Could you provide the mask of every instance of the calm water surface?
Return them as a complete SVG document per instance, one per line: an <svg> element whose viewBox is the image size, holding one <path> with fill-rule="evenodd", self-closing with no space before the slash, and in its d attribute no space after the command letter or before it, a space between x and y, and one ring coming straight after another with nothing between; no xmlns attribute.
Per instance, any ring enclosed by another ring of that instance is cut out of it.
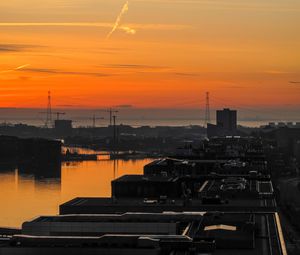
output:
<svg viewBox="0 0 300 255"><path fill-rule="evenodd" d="M49 178L26 172L26 174L22 173L18 169L12 170L6 169L2 167L0 171L0 186L1 190L0 201L1 206L0 215L0 226L16 227L20 227L23 222L39 215L53 215L58 214L58 205L77 196L88 196L93 197L100 196L109 197L111 194L111 180L125 174L141 174L143 171L143 166L153 160L150 159L144 159L142 160L106 160L77 162L63 163L60 171L57 171L56 176Z"/></svg>

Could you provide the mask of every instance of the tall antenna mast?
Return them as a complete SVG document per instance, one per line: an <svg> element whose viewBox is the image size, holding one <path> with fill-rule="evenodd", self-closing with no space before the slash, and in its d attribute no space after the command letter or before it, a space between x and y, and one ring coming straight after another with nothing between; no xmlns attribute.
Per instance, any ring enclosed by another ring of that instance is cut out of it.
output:
<svg viewBox="0 0 300 255"><path fill-rule="evenodd" d="M46 114L46 118L45 127L48 128L52 127L52 114L51 99L51 93L52 92L48 91L48 101Z"/></svg>
<svg viewBox="0 0 300 255"><path fill-rule="evenodd" d="M206 127L209 122L210 124L210 98L209 100L210 95L209 92L206 92L206 103L205 118L205 125Z"/></svg>

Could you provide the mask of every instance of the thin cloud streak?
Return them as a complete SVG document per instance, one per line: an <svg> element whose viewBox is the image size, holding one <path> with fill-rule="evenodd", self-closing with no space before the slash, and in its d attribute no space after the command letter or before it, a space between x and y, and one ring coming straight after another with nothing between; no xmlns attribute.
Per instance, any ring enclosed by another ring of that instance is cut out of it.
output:
<svg viewBox="0 0 300 255"><path fill-rule="evenodd" d="M130 104L123 104L114 106L116 108L133 108L134 106Z"/></svg>
<svg viewBox="0 0 300 255"><path fill-rule="evenodd" d="M110 28L115 25L112 23L90 22L8 22L10 23L4 22L0 22L0 27L93 27L106 28ZM192 27L188 25L176 24L161 24L157 23L157 24L130 23L130 24L123 25L116 28L117 30L121 30L126 32L132 34L136 33L136 30L131 28L132 27L145 30L180 30ZM1 47L0 50L1 52Z"/></svg>
<svg viewBox="0 0 300 255"><path fill-rule="evenodd" d="M170 69L170 67L162 66L143 65L139 64L105 64L107 65L103 65L100 67L109 68L126 69L153 69L157 70L160 69L164 70L166 69Z"/></svg>
<svg viewBox="0 0 300 255"><path fill-rule="evenodd" d="M43 73L47 74L51 74L56 75L54 74L61 75L73 75L86 76L105 77L114 75L112 74L93 72L67 71L55 69L37 68L24 68L26 67L20 69L16 69L23 72Z"/></svg>
<svg viewBox="0 0 300 255"><path fill-rule="evenodd" d="M15 70L19 70L27 67L31 65L29 64L25 64L20 66L19 65L16 69L15 67Z"/></svg>
<svg viewBox="0 0 300 255"><path fill-rule="evenodd" d="M13 69L6 70L0 71L0 74L12 72L16 71L21 70L31 65L29 64L26 64L19 66Z"/></svg>
<svg viewBox="0 0 300 255"><path fill-rule="evenodd" d="M110 23L98 22L2 22L1 21L0 26L7 27L15 27L22 26L20 27L27 26L38 26L36 27L43 26L68 26L73 27L71 26L80 27L105 27L103 28L111 27L112 24Z"/></svg>
<svg viewBox="0 0 300 255"><path fill-rule="evenodd" d="M127 34L131 34L132 35L136 34L136 30L129 27L123 26L119 28L121 29L127 33Z"/></svg>
<svg viewBox="0 0 300 255"><path fill-rule="evenodd" d="M6 53L4 52L19 52L27 50L33 48L38 47L40 46L34 45L17 44L0 44L0 53L2 52Z"/></svg>
<svg viewBox="0 0 300 255"><path fill-rule="evenodd" d="M213 0L133 0L131 1L138 2L155 3L160 4L164 3L181 4L185 5L190 4L194 4L194 5L198 4L202 6L202 8L208 7L217 10L234 10L241 11L239 10L254 11L277 12L300 12L300 6L298 5L292 4L287 1L286 2L282 1L277 3L269 2L271 3L265 3L262 1L258 2L240 1L235 1Z"/></svg>

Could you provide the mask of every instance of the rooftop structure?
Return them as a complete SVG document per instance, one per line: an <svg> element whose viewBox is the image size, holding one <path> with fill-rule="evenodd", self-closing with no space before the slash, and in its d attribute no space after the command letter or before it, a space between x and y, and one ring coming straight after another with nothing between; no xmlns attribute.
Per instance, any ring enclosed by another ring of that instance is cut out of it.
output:
<svg viewBox="0 0 300 255"><path fill-rule="evenodd" d="M176 160L168 158L169 159L162 159L156 160L144 166L144 176L153 176L157 175L164 176L188 176L186 175L195 176L200 176L207 175L215 173L222 175L226 174L239 175L249 175L249 173L255 171L259 174L264 175L268 175L268 171L267 166L265 160L261 160L241 161L239 158L235 159L212 159L204 160L206 159L196 160Z"/></svg>
<svg viewBox="0 0 300 255"><path fill-rule="evenodd" d="M212 211L216 210L227 211L252 211L263 212L267 211L276 212L276 203L272 184L269 177L257 176L253 174L248 176L236 175L210 175L198 177L179 177L173 178L154 176L150 176L146 178L141 175L132 177L128 176L116 180L113 185L112 198L76 198L61 205L60 208L60 214L81 214L104 213L112 213L117 212L121 213L130 212L155 212L174 211L178 212L183 211ZM158 186L157 190L150 188ZM155 181L160 178L159 182Z"/></svg>

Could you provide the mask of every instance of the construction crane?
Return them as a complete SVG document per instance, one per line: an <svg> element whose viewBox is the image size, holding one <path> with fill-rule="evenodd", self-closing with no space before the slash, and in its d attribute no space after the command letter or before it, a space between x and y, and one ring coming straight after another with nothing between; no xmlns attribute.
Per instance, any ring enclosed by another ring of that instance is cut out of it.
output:
<svg viewBox="0 0 300 255"><path fill-rule="evenodd" d="M52 114L56 114L56 119L59 120L59 116L61 115L65 115L67 113L63 112L55 112Z"/></svg>
<svg viewBox="0 0 300 255"><path fill-rule="evenodd" d="M119 112L119 111L112 108L110 108L106 110L98 110L96 111L104 112L108 112L109 114L110 119L110 123L109 123L111 127L113 124L113 116L114 114Z"/></svg>
<svg viewBox="0 0 300 255"><path fill-rule="evenodd" d="M47 122L46 120L47 126L51 124L48 122L52 121L52 116L52 115L56 115L56 120L59 120L60 115L64 115L67 113L63 112L54 112L50 111L52 112L46 111L48 112L40 112L40 114L46 114L47 116ZM51 117L51 118L49 118L49 114Z"/></svg>
<svg viewBox="0 0 300 255"><path fill-rule="evenodd" d="M102 117L97 117L96 118L95 113L92 118L92 127L95 128L96 126L96 120L102 120L106 118Z"/></svg>
<svg viewBox="0 0 300 255"><path fill-rule="evenodd" d="M111 108L110 108L106 111L109 112L110 116L110 126L112 126L113 122L113 117L114 113L118 113L120 111L116 110L115 110Z"/></svg>
<svg viewBox="0 0 300 255"><path fill-rule="evenodd" d="M112 116L113 120L113 153L116 154L117 150L117 133L116 120L117 116L115 115Z"/></svg>
<svg viewBox="0 0 300 255"><path fill-rule="evenodd" d="M65 115L67 113L63 112L51 112L51 115L56 115L56 120L59 120L59 116L61 115ZM49 114L49 112L40 112L40 114Z"/></svg>

